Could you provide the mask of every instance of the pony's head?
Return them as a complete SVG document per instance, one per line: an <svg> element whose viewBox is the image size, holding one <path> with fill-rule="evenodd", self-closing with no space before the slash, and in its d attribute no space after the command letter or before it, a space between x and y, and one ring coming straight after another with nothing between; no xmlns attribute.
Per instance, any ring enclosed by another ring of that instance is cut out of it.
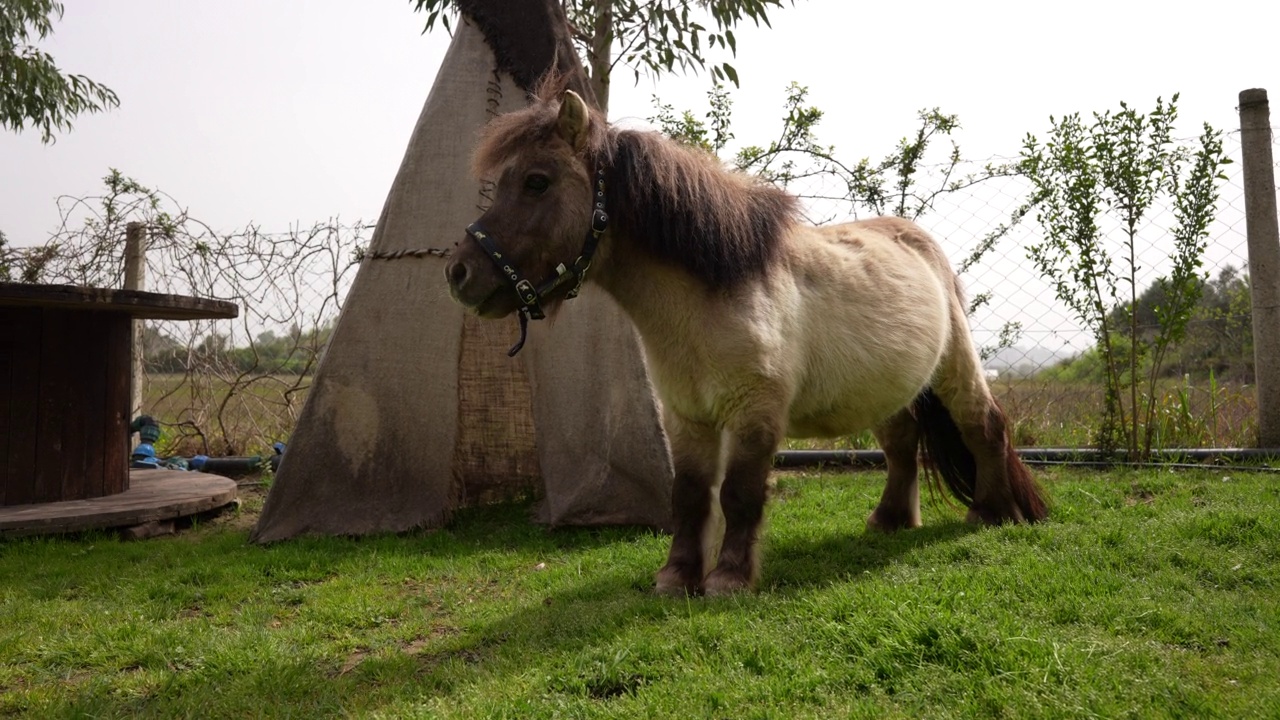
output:
<svg viewBox="0 0 1280 720"><path fill-rule="evenodd" d="M540 317L541 308L557 302L576 290L589 257L575 265L593 234L597 242L604 223L603 198L599 194L597 173L606 152L607 125L603 117L591 109L579 95L564 88L563 79L553 77L542 81L531 107L497 117L484 130L473 158L473 173L491 187L491 205L459 241L445 270L452 298L467 309L485 318L502 318L521 308L530 313L529 290L534 290L532 317Z"/></svg>

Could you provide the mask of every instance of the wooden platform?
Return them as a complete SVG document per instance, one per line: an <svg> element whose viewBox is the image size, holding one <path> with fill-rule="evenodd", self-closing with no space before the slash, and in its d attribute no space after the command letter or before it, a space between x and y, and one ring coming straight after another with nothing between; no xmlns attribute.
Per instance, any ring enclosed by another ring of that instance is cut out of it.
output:
<svg viewBox="0 0 1280 720"><path fill-rule="evenodd" d="M130 469L129 489L121 493L97 498L0 507L0 537L77 532L86 530L138 526L190 516L227 505L236 499L237 487L235 481L219 476L196 472L150 469Z"/></svg>

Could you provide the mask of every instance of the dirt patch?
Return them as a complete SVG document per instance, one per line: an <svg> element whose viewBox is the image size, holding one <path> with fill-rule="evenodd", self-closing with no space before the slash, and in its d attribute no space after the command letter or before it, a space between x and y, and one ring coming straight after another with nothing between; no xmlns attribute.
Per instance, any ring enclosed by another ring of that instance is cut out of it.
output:
<svg viewBox="0 0 1280 720"><path fill-rule="evenodd" d="M1143 489L1134 489L1127 494L1125 500L1125 505L1129 507L1133 507L1139 504L1149 505L1154 504L1155 494L1150 491Z"/></svg>
<svg viewBox="0 0 1280 720"><path fill-rule="evenodd" d="M340 677L349 673L357 667L369 656L368 650L356 650L349 655L343 664L335 674L336 677Z"/></svg>
<svg viewBox="0 0 1280 720"><path fill-rule="evenodd" d="M200 519L201 524L209 527L224 528L236 531L250 532L256 525L268 491L267 487L259 482L239 483L237 487L237 499L235 503L210 512Z"/></svg>

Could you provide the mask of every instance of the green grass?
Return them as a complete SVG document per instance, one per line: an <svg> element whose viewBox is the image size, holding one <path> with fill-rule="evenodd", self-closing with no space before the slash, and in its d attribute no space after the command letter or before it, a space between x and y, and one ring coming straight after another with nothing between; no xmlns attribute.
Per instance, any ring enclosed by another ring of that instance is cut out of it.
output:
<svg viewBox="0 0 1280 720"><path fill-rule="evenodd" d="M1257 404L1255 387L1237 382L1219 383L1212 376L1202 379L1164 378L1157 384L1153 428L1153 448L1252 447L1257 443ZM1001 378L991 383L991 389L1009 416L1015 444L1021 447L1085 447L1094 445L1104 406L1104 388L1100 383L1026 378Z"/></svg>
<svg viewBox="0 0 1280 720"><path fill-rule="evenodd" d="M760 592L726 599L663 599L650 594L651 577L666 552L665 537L628 529L547 531L526 522L527 506L497 506L463 512L448 531L361 539L304 539L263 548L245 542L257 499L246 509L168 538L125 543L107 535L0 542L0 715L43 717L696 717L723 718L931 717L1277 717L1280 711L1280 476L1208 471L1045 472L1054 501L1053 519L1034 527L970 528L945 506L927 508L925 528L892 536L867 535L861 524L879 495L883 474L782 476L771 510Z"/></svg>
<svg viewBox="0 0 1280 720"><path fill-rule="evenodd" d="M1158 384L1153 423L1153 448L1207 448L1254 447L1257 443L1257 404L1255 386L1238 383L1218 383L1212 377L1194 381L1182 378L1165 378ZM992 392L1008 416L1014 444L1020 447L1056 447L1077 448L1094 447L1104 405L1104 390L1102 384L1085 381L1046 380L1031 378L1002 377L990 383ZM832 439L787 440L789 449L865 449L878 447L870 432L859 435Z"/></svg>
<svg viewBox="0 0 1280 720"><path fill-rule="evenodd" d="M269 454L273 441L288 441L309 391L312 378L286 375L217 376L210 374L155 374L148 374L144 407L165 425L165 435L158 450L165 455L232 455ZM1257 443L1257 414L1256 387L1239 383L1219 383L1211 379L1166 378L1159 383L1154 424L1155 448L1252 447ZM1092 447L1103 409L1103 387L1095 382L1003 377L991 383L991 389L1008 414L1015 445L1022 447ZM788 439L787 449L870 449L878 446L870 431L855 435L829 439Z"/></svg>
<svg viewBox="0 0 1280 720"><path fill-rule="evenodd" d="M165 426L164 435L158 449L162 455L192 455L197 454L234 455L269 454L272 442L287 440L293 430L311 384L311 378L286 375L219 376L209 373L193 373L189 376L174 374L149 374L146 380L143 404L146 413L154 416Z"/></svg>

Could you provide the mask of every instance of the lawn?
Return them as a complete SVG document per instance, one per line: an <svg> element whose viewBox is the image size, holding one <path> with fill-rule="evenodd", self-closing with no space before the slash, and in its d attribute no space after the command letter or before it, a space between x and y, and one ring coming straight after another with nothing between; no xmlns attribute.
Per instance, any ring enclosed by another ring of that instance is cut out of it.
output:
<svg viewBox="0 0 1280 720"><path fill-rule="evenodd" d="M307 539L258 548L245 541L261 496L250 496L244 508L167 538L125 543L107 535L0 542L0 715L43 717L602 717L813 718L1078 717L1278 717L1280 706L1280 476L1233 471L1042 472L1053 499L1053 518L1037 526L974 529L944 504L927 507L925 528L892 536L869 535L861 525L879 495L882 473L781 475L767 528L763 583L758 593L722 599L666 599L651 595L652 574L663 559L667 539L644 530L548 530L526 523L527 506L507 505L463 511L449 530L360 539Z"/></svg>

